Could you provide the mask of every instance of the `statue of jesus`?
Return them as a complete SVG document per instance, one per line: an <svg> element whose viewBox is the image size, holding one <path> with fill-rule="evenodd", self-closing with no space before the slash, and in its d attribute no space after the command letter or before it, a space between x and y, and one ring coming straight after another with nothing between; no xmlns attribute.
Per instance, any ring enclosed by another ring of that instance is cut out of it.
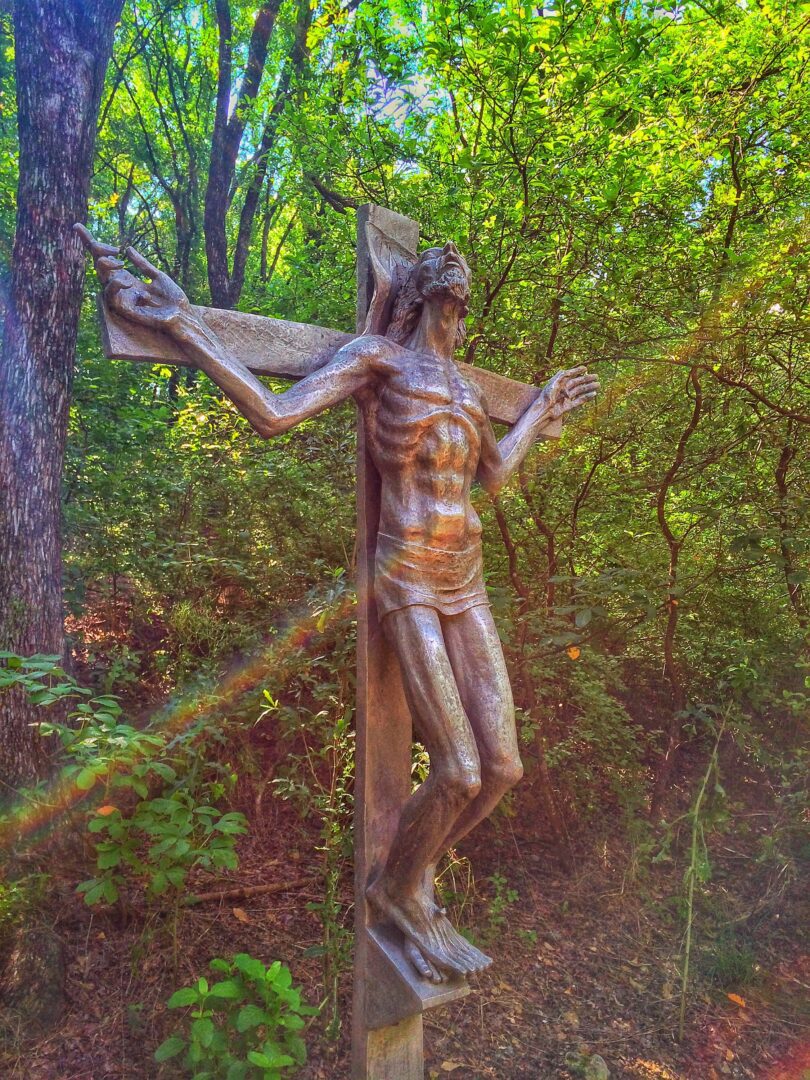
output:
<svg viewBox="0 0 810 1080"><path fill-rule="evenodd" d="M455 930L434 898L434 876L440 858L491 812L522 774L509 679L482 576L481 524L470 499L474 480L494 495L517 469L544 426L595 397L599 381L582 366L556 374L505 436L497 441L481 391L462 374L452 357L463 336L470 292L471 270L453 243L424 250L397 294L385 335L363 335L347 343L327 363L282 393L274 394L224 347L193 311L180 287L132 248L126 253L148 282L128 272L111 246L100 244L78 227L96 262L108 306L122 316L170 335L185 355L221 388L263 438L278 435L352 396L362 411L370 454L381 478L381 509L375 561L374 594L381 625L399 661L407 699L418 735L430 755L429 777L406 802L387 861L369 887L367 897L380 918L400 928L406 954L420 976L433 982L482 970L491 960Z"/></svg>

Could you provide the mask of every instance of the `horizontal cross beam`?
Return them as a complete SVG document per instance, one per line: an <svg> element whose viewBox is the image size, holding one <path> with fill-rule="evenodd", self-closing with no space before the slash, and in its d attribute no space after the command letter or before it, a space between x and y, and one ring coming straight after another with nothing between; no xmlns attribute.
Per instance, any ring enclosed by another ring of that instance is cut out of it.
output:
<svg viewBox="0 0 810 1080"><path fill-rule="evenodd" d="M195 311L229 351L256 375L273 375L293 380L302 378L326 364L341 347L353 339L356 335L318 326L223 309L195 307ZM99 304L104 351L109 358L151 363L182 364L186 362L179 348L168 335L128 321L109 311L99 296ZM486 398L489 414L493 421L510 425L516 421L541 392L537 387L522 383L486 369L458 363L464 375L479 387ZM560 437L561 419L553 422L539 434L545 439Z"/></svg>

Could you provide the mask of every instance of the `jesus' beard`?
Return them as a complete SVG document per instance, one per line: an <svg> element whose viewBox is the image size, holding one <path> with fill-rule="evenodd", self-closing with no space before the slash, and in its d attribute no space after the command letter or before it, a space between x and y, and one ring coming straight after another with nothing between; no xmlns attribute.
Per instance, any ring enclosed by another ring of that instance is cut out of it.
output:
<svg viewBox="0 0 810 1080"><path fill-rule="evenodd" d="M466 276L460 268L455 266L449 266L438 278L423 285L420 291L424 299L428 299L432 297L445 298L453 298L461 303L466 313L469 296L469 288Z"/></svg>

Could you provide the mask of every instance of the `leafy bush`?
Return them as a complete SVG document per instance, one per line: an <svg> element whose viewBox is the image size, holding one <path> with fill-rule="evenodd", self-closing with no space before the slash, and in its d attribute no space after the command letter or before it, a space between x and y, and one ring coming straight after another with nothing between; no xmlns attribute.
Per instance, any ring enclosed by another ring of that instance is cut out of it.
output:
<svg viewBox="0 0 810 1080"><path fill-rule="evenodd" d="M0 651L0 691L16 686L22 687L35 704L49 705L63 698L91 694L90 690L79 687L73 679L64 672L60 665L60 658L54 655L36 654L29 657L23 657L8 651Z"/></svg>
<svg viewBox="0 0 810 1080"><path fill-rule="evenodd" d="M88 825L90 832L98 835L95 846L98 873L77 887L89 905L100 901L115 902L128 878L133 877L141 882L150 896L162 895L170 890L181 891L191 869L236 869L235 837L247 831L246 819L240 812L220 813L214 806L197 805L189 791L179 790L166 797L141 800L129 816L112 806L101 806Z"/></svg>
<svg viewBox="0 0 810 1080"><path fill-rule="evenodd" d="M354 760L353 699L352 669L355 638L347 585L342 573L334 573L329 589L310 593L309 598L316 629L325 634L315 661L310 659L288 678L285 696L289 704L278 701L265 689L260 721L274 723L274 732L285 742L285 759L272 783L275 794L294 803L304 819L314 817L319 821L323 899L308 903L308 908L318 913L323 929L323 942L306 951L322 958L325 1009L329 1015L327 1034L335 1038L340 1030L339 995L340 975L350 964L353 938L349 911L341 896L341 884L351 865Z"/></svg>
<svg viewBox="0 0 810 1080"><path fill-rule="evenodd" d="M167 1002L169 1009L188 1008L182 1032L171 1034L156 1050L155 1058L159 1063L183 1055L183 1062L193 1080L276 1080L291 1069L306 1062L306 1048L300 1033L305 1026L305 1018L319 1011L302 1003L300 990L292 986L292 977L288 968L276 960L268 968L259 960L247 954L237 954L229 961L219 958L212 960L209 967L225 977L212 985L202 976L195 985L177 990Z"/></svg>
<svg viewBox="0 0 810 1080"><path fill-rule="evenodd" d="M546 760L557 788L566 803L582 821L588 820L612 803L633 812L643 798L646 775L643 763L648 737L639 725L634 722L619 698L624 689L615 659L585 647L569 652L547 643L537 647L537 654L532 659L531 669L538 686L536 714L519 713L524 743L536 740L539 728L544 740Z"/></svg>
<svg viewBox="0 0 810 1080"><path fill-rule="evenodd" d="M103 801L89 821L88 829L94 835L97 873L79 886L88 904L116 901L127 880L135 880L152 898L171 890L181 890L191 869L236 869L235 839L248 830L242 813L222 813L208 802L223 785L199 774L192 757L199 744L200 728L197 724L179 736L153 729L140 730L120 721L121 710L116 700L108 696L81 703L72 715L81 725L76 729L60 724L42 724L42 730L59 737L70 760L63 773L81 789L103 788ZM216 776L222 769L212 761L209 766ZM132 795L139 800L132 806Z"/></svg>
<svg viewBox="0 0 810 1080"><path fill-rule="evenodd" d="M39 732L60 742L65 761L60 778L80 792L98 791L100 802L89 819L88 830L93 835L97 874L78 886L88 904L116 901L127 882L137 883L151 897L181 890L191 869L236 869L235 838L248 830L242 813L222 812L210 803L225 792L224 778L233 778L226 766L200 750L221 737L210 721L198 720L178 734L155 727L137 728L125 722L117 697L105 695L78 702L65 723L42 721ZM25 659L6 652L0 671L0 688L21 684L35 703L46 706L58 701L91 694L63 671L56 657L38 655Z"/></svg>

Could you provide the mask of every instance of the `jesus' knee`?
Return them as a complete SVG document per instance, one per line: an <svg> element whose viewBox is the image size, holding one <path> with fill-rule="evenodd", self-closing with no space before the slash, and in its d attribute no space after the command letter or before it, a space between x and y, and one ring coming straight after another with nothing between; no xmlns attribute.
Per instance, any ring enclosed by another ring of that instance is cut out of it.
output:
<svg viewBox="0 0 810 1080"><path fill-rule="evenodd" d="M442 770L436 778L437 785L441 791L443 799L451 804L454 810L459 811L476 798L480 793L482 786L482 780L479 767L469 764L457 764Z"/></svg>
<svg viewBox="0 0 810 1080"><path fill-rule="evenodd" d="M520 757L516 754L504 754L482 760L482 785L485 792L491 796L500 798L510 790L521 780L524 771Z"/></svg>

